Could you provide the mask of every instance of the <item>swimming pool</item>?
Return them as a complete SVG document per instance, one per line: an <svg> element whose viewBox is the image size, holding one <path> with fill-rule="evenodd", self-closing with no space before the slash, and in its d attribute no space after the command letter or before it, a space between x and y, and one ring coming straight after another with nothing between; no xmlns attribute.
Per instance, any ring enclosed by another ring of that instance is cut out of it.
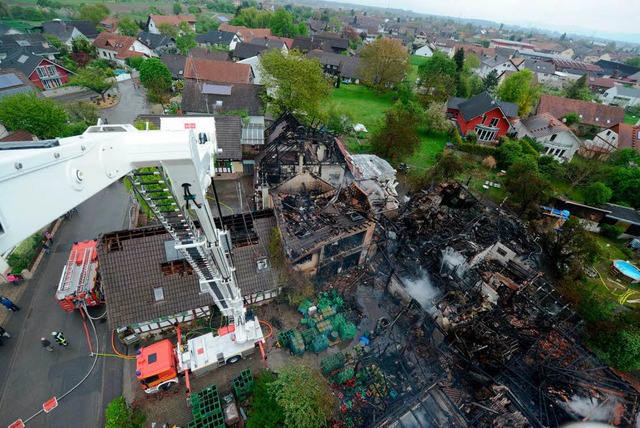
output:
<svg viewBox="0 0 640 428"><path fill-rule="evenodd" d="M640 270L634 265L626 261L620 260L613 260L612 264L615 269L623 275L633 281L640 281Z"/></svg>

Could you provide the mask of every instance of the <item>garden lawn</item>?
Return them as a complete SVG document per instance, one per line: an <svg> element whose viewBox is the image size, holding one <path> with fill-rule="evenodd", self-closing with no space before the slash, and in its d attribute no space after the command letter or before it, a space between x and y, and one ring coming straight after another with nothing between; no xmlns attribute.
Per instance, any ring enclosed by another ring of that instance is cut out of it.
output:
<svg viewBox="0 0 640 428"><path fill-rule="evenodd" d="M384 112L394 104L395 93L388 93L377 95L375 91L361 85L349 84L341 84L340 88L335 88L332 93L332 99L336 104L338 108L350 113L353 119L353 123L360 123L364 124L370 133L377 120L383 116Z"/></svg>
<svg viewBox="0 0 640 428"><path fill-rule="evenodd" d="M628 124L635 125L638 121L640 118L627 112L625 112L625 117L624 122Z"/></svg>
<svg viewBox="0 0 640 428"><path fill-rule="evenodd" d="M413 170L422 175L436 162L436 155L442 152L449 137L445 134L437 134L421 133L421 142L419 147L413 155L404 160Z"/></svg>

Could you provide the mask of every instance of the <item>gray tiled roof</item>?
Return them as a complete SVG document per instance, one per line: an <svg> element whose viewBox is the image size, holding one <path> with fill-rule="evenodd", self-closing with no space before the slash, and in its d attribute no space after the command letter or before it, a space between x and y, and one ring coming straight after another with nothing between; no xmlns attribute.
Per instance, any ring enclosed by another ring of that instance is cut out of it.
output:
<svg viewBox="0 0 640 428"><path fill-rule="evenodd" d="M0 68L4 69L9 68L17 69L25 75L30 76L36 68L45 58L30 53L27 48L19 48L21 49L15 50L0 62Z"/></svg>
<svg viewBox="0 0 640 428"><path fill-rule="evenodd" d="M69 25L76 27L83 35L89 39L94 39L100 34L97 28L92 22L85 20L70 20L65 22Z"/></svg>
<svg viewBox="0 0 640 428"><path fill-rule="evenodd" d="M8 55L15 51L27 48L29 52L35 55L40 55L45 56L59 53L58 49L48 43L43 34L35 33L29 34L13 34L0 36L0 53L4 53Z"/></svg>
<svg viewBox="0 0 640 428"><path fill-rule="evenodd" d="M554 64L550 62L544 61L535 60L527 58L524 63L525 68L537 73L552 74L555 72L555 68Z"/></svg>
<svg viewBox="0 0 640 428"><path fill-rule="evenodd" d="M632 208L625 207L618 205L608 203L604 205L604 208L612 212L606 216L610 217L628 222L633 224L640 225L640 216L637 211Z"/></svg>
<svg viewBox="0 0 640 428"><path fill-rule="evenodd" d="M215 117L216 136L218 147L222 152L215 157L222 160L238 160L242 159L242 148L241 143L242 129L242 125L240 116L232 115L220 115Z"/></svg>
<svg viewBox="0 0 640 428"><path fill-rule="evenodd" d="M173 78L183 78L186 61L186 56L171 54L164 54L160 56L161 62L169 69L171 73Z"/></svg>
<svg viewBox="0 0 640 428"><path fill-rule="evenodd" d="M517 104L501 101L493 98L489 93L485 91L465 101L458 104L458 108L464 120L468 122L472 119L492 110L497 107L501 108L506 117L516 117L518 112L518 108Z"/></svg>
<svg viewBox="0 0 640 428"><path fill-rule="evenodd" d="M270 49L266 46L257 44L247 43L238 43L232 53L232 57L240 59L240 60L253 57L257 55L261 52Z"/></svg>
<svg viewBox="0 0 640 428"><path fill-rule="evenodd" d="M165 47L173 43L173 39L171 37L160 34L157 34L141 31L135 37L154 50L163 47Z"/></svg>
<svg viewBox="0 0 640 428"><path fill-rule="evenodd" d="M361 59L357 57L350 57L335 53L316 50L313 50L307 53L307 58L318 58L318 59L322 65L330 65L339 66L339 70L342 77L349 78L360 79L361 77L360 65Z"/></svg>
<svg viewBox="0 0 640 428"><path fill-rule="evenodd" d="M236 34L231 32L223 31L212 29L208 33L196 35L195 38L198 43L217 44L228 45L232 42L234 37Z"/></svg>
<svg viewBox="0 0 640 428"><path fill-rule="evenodd" d="M210 95L206 96L202 94L202 85L206 83L216 83L204 81L199 82L194 79L185 79L182 102L181 106L183 111L190 113L213 113L217 111L227 112L247 109L249 116L263 116L263 103L260 95L263 89L261 85L244 84L236 83L232 84L232 92L230 96L216 95ZM222 101L222 107L216 107L216 101Z"/></svg>
<svg viewBox="0 0 640 428"><path fill-rule="evenodd" d="M102 235L97 246L110 327L114 328L152 320L214 303L209 294L201 293L197 276L164 275L160 267L166 260L164 242L173 240L163 227L159 226L129 231L114 232ZM235 247L233 251L233 262L236 269L236 275L243 297L277 288L280 273L272 267L269 271L257 273L256 262L258 258L268 256L268 244L272 228L277 225L273 215L253 220L248 215L247 224L259 238L258 244ZM153 289L162 286L164 294L164 301L155 303ZM125 239L132 234L139 235L130 239Z"/></svg>

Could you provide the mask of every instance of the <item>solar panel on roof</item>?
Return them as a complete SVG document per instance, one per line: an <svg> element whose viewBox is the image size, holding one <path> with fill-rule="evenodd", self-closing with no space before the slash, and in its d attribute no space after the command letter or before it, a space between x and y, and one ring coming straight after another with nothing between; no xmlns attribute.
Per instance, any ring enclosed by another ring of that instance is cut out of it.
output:
<svg viewBox="0 0 640 428"><path fill-rule="evenodd" d="M8 73L10 74L6 74L0 75L0 89L3 89L21 85L22 83L20 79L14 74L12 73Z"/></svg>
<svg viewBox="0 0 640 428"><path fill-rule="evenodd" d="M202 94L223 95L231 95L231 92L232 86L226 85L222 85L204 84L202 90Z"/></svg>

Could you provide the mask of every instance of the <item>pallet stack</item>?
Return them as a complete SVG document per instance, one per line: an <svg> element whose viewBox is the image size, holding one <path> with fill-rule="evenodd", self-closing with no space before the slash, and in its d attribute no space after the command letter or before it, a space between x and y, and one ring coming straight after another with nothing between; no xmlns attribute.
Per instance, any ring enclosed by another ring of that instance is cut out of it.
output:
<svg viewBox="0 0 640 428"><path fill-rule="evenodd" d="M246 400L251 395L254 383L254 380L250 369L248 368L243 370L240 374L233 379L234 391L237 399L241 402Z"/></svg>
<svg viewBox="0 0 640 428"><path fill-rule="evenodd" d="M217 387L214 385L190 396L190 401L192 413L194 420L188 424L188 428L222 428L226 426L225 421L224 414L218 392Z"/></svg>

